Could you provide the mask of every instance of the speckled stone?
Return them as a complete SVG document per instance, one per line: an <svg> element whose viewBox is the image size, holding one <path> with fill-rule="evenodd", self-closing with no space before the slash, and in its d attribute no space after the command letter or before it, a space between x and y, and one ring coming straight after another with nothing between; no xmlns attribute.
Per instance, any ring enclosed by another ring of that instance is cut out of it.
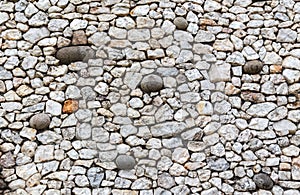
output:
<svg viewBox="0 0 300 195"><path fill-rule="evenodd" d="M257 188L269 190L270 188L271 190L274 184L272 180L268 175L263 173L260 173L258 174L253 177L253 181L254 181L257 187Z"/></svg>

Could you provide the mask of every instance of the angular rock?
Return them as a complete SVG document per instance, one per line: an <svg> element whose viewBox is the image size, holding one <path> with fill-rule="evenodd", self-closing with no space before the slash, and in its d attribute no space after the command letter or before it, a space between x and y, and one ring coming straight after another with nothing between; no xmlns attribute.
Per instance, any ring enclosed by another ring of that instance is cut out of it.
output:
<svg viewBox="0 0 300 195"><path fill-rule="evenodd" d="M16 164L15 159L15 158L11 152L8 152L4 154L3 153L0 159L0 166L4 168L11 168Z"/></svg>
<svg viewBox="0 0 300 195"><path fill-rule="evenodd" d="M200 101L196 106L196 108L199 114L202 115L212 115L214 111L213 109L213 105L208 101Z"/></svg>
<svg viewBox="0 0 300 195"><path fill-rule="evenodd" d="M44 38L49 36L50 34L49 30L45 27L41 27L43 28L30 28L23 36L24 39L32 43L33 44L34 44L40 40Z"/></svg>
<svg viewBox="0 0 300 195"><path fill-rule="evenodd" d="M216 160L215 158L209 158L208 160L207 158L207 163L210 168L211 169L215 171L225 171L229 168L229 164L224 158L220 158Z"/></svg>
<svg viewBox="0 0 300 195"><path fill-rule="evenodd" d="M64 101L63 109L62 111L63 113L67 113L69 114L73 113L77 111L79 107L78 105L78 101L77 100L73 100L69 99L69 100Z"/></svg>
<svg viewBox="0 0 300 195"><path fill-rule="evenodd" d="M95 52L93 49L88 46L71 46L69 47L65 47L58 50L56 54L56 58L59 59L61 64L70 64L73 62L81 61L86 62L90 59L93 59L95 56Z"/></svg>
<svg viewBox="0 0 300 195"><path fill-rule="evenodd" d="M90 168L87 172L87 176L89 180L89 182L92 188L99 188L101 183L104 178L104 173L103 169L102 169L99 167L94 167Z"/></svg>
<svg viewBox="0 0 300 195"><path fill-rule="evenodd" d="M182 122L167 122L159 124L158 124L151 127L151 132L154 137L168 137L176 135L180 133L184 130L186 129L186 124Z"/></svg>
<svg viewBox="0 0 300 195"><path fill-rule="evenodd" d="M297 37L297 32L290 29L281 29L278 31L277 40L279 42L287 42L292 43L296 41Z"/></svg>

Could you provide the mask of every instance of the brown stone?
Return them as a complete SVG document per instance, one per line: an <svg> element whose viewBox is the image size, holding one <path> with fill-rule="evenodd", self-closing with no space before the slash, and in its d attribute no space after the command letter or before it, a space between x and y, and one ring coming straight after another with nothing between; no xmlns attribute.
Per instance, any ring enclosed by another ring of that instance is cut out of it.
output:
<svg viewBox="0 0 300 195"><path fill-rule="evenodd" d="M257 103L261 102L265 102L265 96L263 94L259 93L252 92L248 91L245 91L241 93L241 96L244 101L248 101Z"/></svg>
<svg viewBox="0 0 300 195"><path fill-rule="evenodd" d="M86 62L90 59L93 59L95 56L95 52L91 47L87 46L71 46L69 47L65 47L58 50L56 54L56 57L59 61L60 59L60 64L67 64L67 65L73 62L81 61Z"/></svg>
<svg viewBox="0 0 300 195"><path fill-rule="evenodd" d="M274 74L275 73L281 73L282 71L282 66L280 65L271 65L270 68L270 73Z"/></svg>
<svg viewBox="0 0 300 195"><path fill-rule="evenodd" d="M73 45L86 45L87 43L87 37L84 31L83 30L80 30L76 31L73 33L72 44Z"/></svg>
<svg viewBox="0 0 300 195"><path fill-rule="evenodd" d="M249 74L257 74L261 72L259 71L261 71L263 67L263 63L261 61L257 60L253 60L248 62L244 65L243 69L244 73Z"/></svg>
<svg viewBox="0 0 300 195"><path fill-rule="evenodd" d="M63 109L63 113L68 113L68 114L76 112L78 109L78 101L76 100L67 100L64 102Z"/></svg>

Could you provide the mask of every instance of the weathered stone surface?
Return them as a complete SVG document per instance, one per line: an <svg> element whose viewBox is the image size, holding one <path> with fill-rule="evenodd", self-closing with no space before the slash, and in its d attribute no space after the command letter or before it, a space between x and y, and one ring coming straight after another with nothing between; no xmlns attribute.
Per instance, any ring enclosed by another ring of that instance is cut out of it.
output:
<svg viewBox="0 0 300 195"><path fill-rule="evenodd" d="M186 127L185 123L179 122L166 122L164 123L158 124L151 127L151 132L153 136L158 137L168 137L173 136L182 132Z"/></svg>
<svg viewBox="0 0 300 195"><path fill-rule="evenodd" d="M69 99L69 100L64 101L64 103L62 111L64 113L68 113L68 114L76 112L78 109L78 102L77 100L73 100Z"/></svg>
<svg viewBox="0 0 300 195"><path fill-rule="evenodd" d="M44 38L49 36L50 32L49 31L46 27L41 27L43 28L30 28L23 36L24 39L34 44L35 43Z"/></svg>
<svg viewBox="0 0 300 195"><path fill-rule="evenodd" d="M56 54L56 58L59 59L61 64L67 64L67 65L73 62L80 61L86 62L90 59L93 59L95 56L95 51L91 48L88 46L69 46L71 47L67 47L59 49Z"/></svg>
<svg viewBox="0 0 300 195"><path fill-rule="evenodd" d="M50 124L51 120L49 116L47 114L41 113L39 114L37 114L32 117L31 118L29 122L30 126L35 129L39 130L43 130L48 128Z"/></svg>

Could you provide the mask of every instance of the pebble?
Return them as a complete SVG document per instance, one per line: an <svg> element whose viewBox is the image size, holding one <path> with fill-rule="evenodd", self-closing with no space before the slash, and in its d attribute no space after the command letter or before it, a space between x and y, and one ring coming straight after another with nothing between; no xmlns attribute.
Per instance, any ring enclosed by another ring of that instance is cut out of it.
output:
<svg viewBox="0 0 300 195"><path fill-rule="evenodd" d="M155 92L160 91L163 87L163 81L161 77L160 76L151 74L152 75L148 75L143 78L140 85L141 85L141 89L144 91L148 93L151 92Z"/></svg>
<svg viewBox="0 0 300 195"><path fill-rule="evenodd" d="M182 30L183 30L187 29L188 25L188 24L187 20L183 17L176 17L174 20L174 25L175 25L177 29Z"/></svg>
<svg viewBox="0 0 300 195"><path fill-rule="evenodd" d="M133 169L136 163L135 159L131 156L125 155L121 155L117 157L116 160L116 164L119 169L124 170L128 170Z"/></svg>
<svg viewBox="0 0 300 195"><path fill-rule="evenodd" d="M257 60L252 60L254 61L248 61L243 67L244 72L247 74L257 74L262 70L263 66L262 62Z"/></svg>
<svg viewBox="0 0 300 195"><path fill-rule="evenodd" d="M253 181L254 181L257 187L257 188L262 189L268 190L272 189L272 188L274 184L274 183L270 177L271 176L267 176L269 175L262 173L260 173L258 174L253 177Z"/></svg>
<svg viewBox="0 0 300 195"><path fill-rule="evenodd" d="M59 62L62 64L71 64L72 62L81 61L86 62L90 59L94 58L95 54L95 52L90 47L86 46L69 46L71 47L66 47L59 49L56 53L56 58L61 61Z"/></svg>
<svg viewBox="0 0 300 195"><path fill-rule="evenodd" d="M51 120L49 116L47 114L41 113L39 114L37 114L32 117L31 118L29 122L31 127L38 130L43 130L48 128L50 124Z"/></svg>

